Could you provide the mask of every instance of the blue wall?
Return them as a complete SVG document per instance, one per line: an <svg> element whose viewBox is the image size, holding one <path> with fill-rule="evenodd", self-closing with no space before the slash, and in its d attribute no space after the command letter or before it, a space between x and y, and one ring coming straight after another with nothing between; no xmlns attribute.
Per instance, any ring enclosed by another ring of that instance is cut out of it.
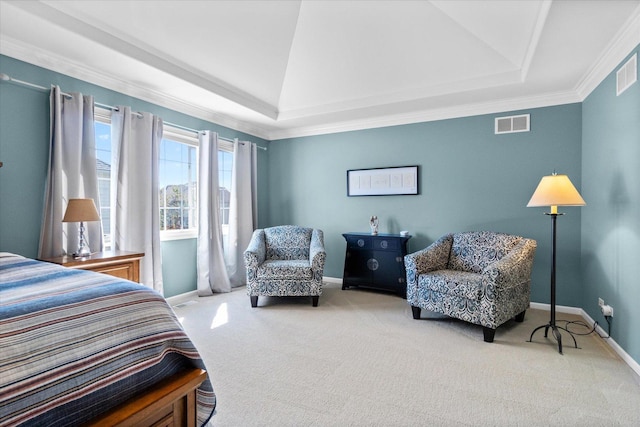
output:
<svg viewBox="0 0 640 427"><path fill-rule="evenodd" d="M396 233L406 228L414 236L409 243L409 250L414 251L425 247L445 233L466 230L492 230L516 234L536 239L538 243L532 282L532 301L549 303L550 241L551 222L542 208L526 208L527 203L542 176L556 171L568 174L579 190L581 174L581 104L572 104L521 111L531 114L531 132L494 135L494 115L487 115L310 137L273 141L269 147L270 189L268 222L273 225L291 223L321 228L324 232L327 255L325 275L342 278L345 244L341 233L352 231L369 231L368 218L374 214L380 218L380 231ZM346 170L355 169L419 164L419 196L346 197ZM580 267L580 208L568 208L558 227L558 304L581 306Z"/></svg>
<svg viewBox="0 0 640 427"><path fill-rule="evenodd" d="M33 258L37 256L48 157L49 123L49 92L3 82L0 85L0 160L5 164L0 170L0 251L12 252ZM80 92L93 95L96 102L109 105L130 105L134 111L146 111L158 115L168 122L195 129L217 131L222 137L249 140L263 146L267 144L265 140L134 98L5 56L0 55L0 71L17 79L48 87L52 84L58 85L66 92ZM195 260L195 238L188 241L167 241L162 243L164 285L166 297L196 289ZM258 165L262 182L266 182L266 152L258 149ZM259 199L259 205L266 206Z"/></svg>
<svg viewBox="0 0 640 427"><path fill-rule="evenodd" d="M567 214L558 219L558 304L584 308L592 318L604 323L596 302L599 296L615 308L612 336L636 361L640 360L640 313L634 306L640 299L640 220L640 84L636 84L619 98L615 96L615 73L610 74L583 103L521 111L531 115L532 132L497 136L493 134L493 115L488 115L334 134L273 141L268 152L259 151L259 226L293 223L323 228L328 252L326 276L341 277L345 245L340 233L348 231L368 231L368 217L375 213L381 220L381 232L395 232L407 228L413 236L409 246L411 251L422 248L449 231L488 229L523 235L538 240L532 283L532 302L549 302L550 222L543 209L524 207L541 177L554 171L568 174L588 204L584 208L571 207L560 209ZM0 249L34 257L37 251L48 150L48 93L4 83L0 85L0 160L6 164L0 171ZM229 138L238 137L266 145L266 141L0 55L0 72L44 86L57 83L66 91L80 91L93 94L98 102L113 105L122 104L160 115L167 121L197 129L212 129ZM346 170L351 169L419 164L421 192L419 196L346 197ZM165 293L169 296L195 289L195 240L163 242Z"/></svg>
<svg viewBox="0 0 640 427"><path fill-rule="evenodd" d="M637 306L640 301L640 83L637 82L620 96L616 96L616 77L613 71L588 97L583 104L583 195L587 203L583 210L582 235L583 307L591 317L606 325L597 303L599 297L614 308L614 314L611 333L616 342L637 361L640 361L640 311ZM634 52L638 53L640 49L636 47Z"/></svg>

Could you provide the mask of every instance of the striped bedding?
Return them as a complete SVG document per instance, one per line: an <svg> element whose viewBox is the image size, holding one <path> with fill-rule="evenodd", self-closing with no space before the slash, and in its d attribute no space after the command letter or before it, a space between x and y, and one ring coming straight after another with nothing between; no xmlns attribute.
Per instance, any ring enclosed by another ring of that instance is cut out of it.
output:
<svg viewBox="0 0 640 427"><path fill-rule="evenodd" d="M138 284L94 272L70 269L5 253L0 255L0 426L30 425L47 426L78 425L150 388L161 379L188 368L205 368L195 347L185 333L169 305L155 291ZM204 425L212 415L217 400L210 381L206 380L197 391L199 422Z"/></svg>

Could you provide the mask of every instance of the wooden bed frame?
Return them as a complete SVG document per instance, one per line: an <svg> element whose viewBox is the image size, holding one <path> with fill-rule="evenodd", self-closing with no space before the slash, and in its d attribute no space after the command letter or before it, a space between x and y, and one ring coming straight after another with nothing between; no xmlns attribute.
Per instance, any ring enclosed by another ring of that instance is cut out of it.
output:
<svg viewBox="0 0 640 427"><path fill-rule="evenodd" d="M121 405L100 416L87 425L90 426L131 426L178 427L197 427L196 390L207 377L207 372L201 369L192 369L174 375L158 383L150 390L131 401Z"/></svg>

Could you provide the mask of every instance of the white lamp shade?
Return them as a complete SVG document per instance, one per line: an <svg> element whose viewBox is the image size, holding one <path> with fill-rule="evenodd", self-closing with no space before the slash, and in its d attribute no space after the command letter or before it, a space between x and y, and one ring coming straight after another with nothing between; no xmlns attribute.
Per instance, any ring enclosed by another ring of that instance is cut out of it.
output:
<svg viewBox="0 0 640 427"><path fill-rule="evenodd" d="M553 206L584 206L586 203L570 180L567 175L563 175L553 174L542 178L526 207Z"/></svg>
<svg viewBox="0 0 640 427"><path fill-rule="evenodd" d="M72 222L95 221L99 221L100 217L98 213L93 199L70 199L62 222Z"/></svg>

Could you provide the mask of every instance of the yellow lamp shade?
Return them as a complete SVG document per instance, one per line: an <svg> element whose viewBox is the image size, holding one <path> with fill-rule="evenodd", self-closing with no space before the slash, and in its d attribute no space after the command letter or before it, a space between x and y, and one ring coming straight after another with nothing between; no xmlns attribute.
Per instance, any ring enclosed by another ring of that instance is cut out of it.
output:
<svg viewBox="0 0 640 427"><path fill-rule="evenodd" d="M542 178L526 207L552 206L584 206L586 203L570 180L567 175L553 174Z"/></svg>

